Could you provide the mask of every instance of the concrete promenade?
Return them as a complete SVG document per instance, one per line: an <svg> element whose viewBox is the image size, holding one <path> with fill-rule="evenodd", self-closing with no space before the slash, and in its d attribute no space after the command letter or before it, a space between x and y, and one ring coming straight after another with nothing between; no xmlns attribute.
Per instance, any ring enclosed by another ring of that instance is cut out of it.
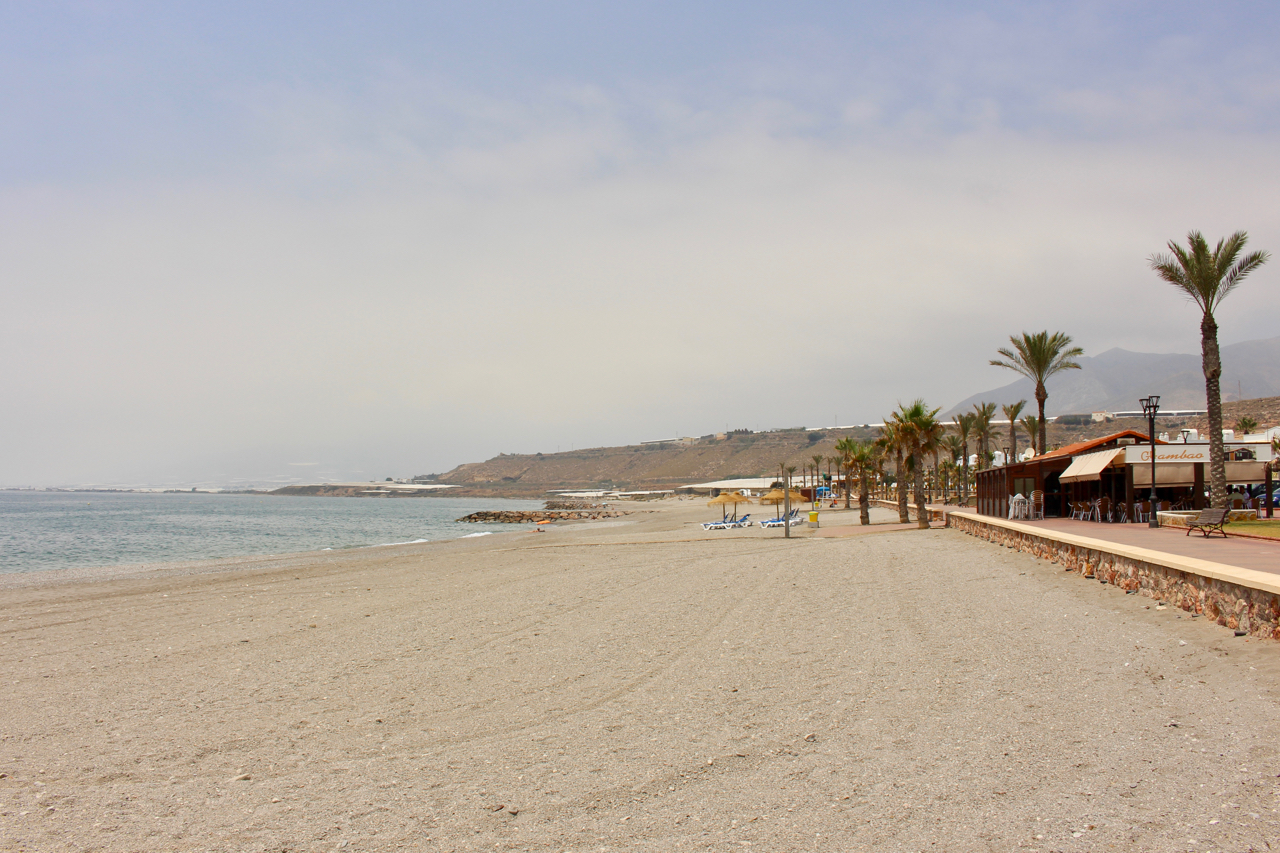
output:
<svg viewBox="0 0 1280 853"><path fill-rule="evenodd" d="M1195 531L1188 535L1186 529L1171 527L1151 528L1144 523L1104 523L1057 518L1041 520L1012 520L1017 524L1046 533L1058 533L1214 563L1273 574L1280 583L1280 540L1272 542L1254 539L1214 536L1207 538Z"/></svg>

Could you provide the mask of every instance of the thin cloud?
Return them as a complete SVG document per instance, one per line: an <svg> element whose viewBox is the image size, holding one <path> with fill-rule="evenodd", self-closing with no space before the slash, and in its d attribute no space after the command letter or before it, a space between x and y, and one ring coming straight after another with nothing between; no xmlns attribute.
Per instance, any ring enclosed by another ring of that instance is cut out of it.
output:
<svg viewBox="0 0 1280 853"><path fill-rule="evenodd" d="M72 171L0 184L0 249L7 309L0 319L1 392L16 415L0 426L0 441L26 451L1 474L7 483L250 480L287 467L342 480L436 472L494 454L610 444L733 428L878 421L899 400L921 396L943 407L1004 379L986 362L1012 332L1061 328L1093 354L1108 348L1196 351L1199 321L1148 271L1144 258L1194 227L1218 235L1246 227L1259 248L1280 248L1273 85L1261 83L1275 62L1249 53L1238 81L1221 72L1226 61L1184 44L1189 71L1139 57L1085 72L1046 33L1095 32L1105 48L1121 38L1087 15L1065 21L1025 15L1009 23L989 14L964 22L979 47L945 37L946 16L915 43L896 30L849 62L775 50L705 65L577 77L563 71L497 82L399 61L369 64L349 76L240 75L217 86L218 107L230 115L225 150L169 172L108 171L91 181ZM1264 270L1224 304L1223 342L1273 335L1260 303L1273 278ZM818 38L815 56L836 57Z"/></svg>

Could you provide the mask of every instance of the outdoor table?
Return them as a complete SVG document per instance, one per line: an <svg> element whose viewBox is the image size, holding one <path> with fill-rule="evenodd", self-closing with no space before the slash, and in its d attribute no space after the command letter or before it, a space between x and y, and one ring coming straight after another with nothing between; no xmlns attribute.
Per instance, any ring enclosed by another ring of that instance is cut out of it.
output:
<svg viewBox="0 0 1280 853"><path fill-rule="evenodd" d="M1030 502L1026 497L1020 494L1016 494L1010 498L1008 519L1024 519L1029 518Z"/></svg>

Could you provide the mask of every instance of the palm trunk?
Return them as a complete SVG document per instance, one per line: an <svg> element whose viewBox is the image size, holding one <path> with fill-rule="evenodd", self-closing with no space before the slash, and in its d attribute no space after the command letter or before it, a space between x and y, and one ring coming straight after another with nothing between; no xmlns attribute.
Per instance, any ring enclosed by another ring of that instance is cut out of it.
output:
<svg viewBox="0 0 1280 853"><path fill-rule="evenodd" d="M896 453L896 462L897 498L900 519L900 523L909 523L908 496L908 487L906 482L904 456L900 449Z"/></svg>
<svg viewBox="0 0 1280 853"><path fill-rule="evenodd" d="M969 462L968 445L967 440L962 442L962 481L960 490L962 503L967 501L969 484Z"/></svg>
<svg viewBox="0 0 1280 853"><path fill-rule="evenodd" d="M923 458L917 456L916 460L914 476L915 498L918 529L929 529L929 520L924 493L924 473Z"/></svg>
<svg viewBox="0 0 1280 853"><path fill-rule="evenodd" d="M851 508L851 491L852 469L851 467L846 467L845 472L845 495L846 499L845 504L845 509L848 510Z"/></svg>
<svg viewBox="0 0 1280 853"><path fill-rule="evenodd" d="M1016 429L1016 418L1010 418L1010 449L1011 457L1006 460L1006 465L1012 464L1013 460L1017 458L1016 444L1017 446Z"/></svg>
<svg viewBox="0 0 1280 853"><path fill-rule="evenodd" d="M1042 383L1038 383L1035 392L1035 397L1038 407L1038 430L1039 434L1037 452L1039 454L1043 454L1047 445L1046 425L1045 416L1045 404L1047 400L1047 392Z"/></svg>
<svg viewBox="0 0 1280 853"><path fill-rule="evenodd" d="M942 474L942 460L940 455L942 448L933 451L933 491L938 492L941 488L943 504L947 502L947 491L946 478Z"/></svg>
<svg viewBox="0 0 1280 853"><path fill-rule="evenodd" d="M784 496L784 538L790 538L790 502L789 497L791 484L790 479L784 472L783 486Z"/></svg>
<svg viewBox="0 0 1280 853"><path fill-rule="evenodd" d="M863 471L860 475L859 480L859 496L860 524L865 526L870 524L869 513L869 488L867 472Z"/></svg>
<svg viewBox="0 0 1280 853"><path fill-rule="evenodd" d="M1202 361L1206 384L1210 454L1210 507L1225 507L1227 498L1222 412L1220 388L1221 366L1216 321L1211 313L1205 312L1201 325L1202 337Z"/></svg>

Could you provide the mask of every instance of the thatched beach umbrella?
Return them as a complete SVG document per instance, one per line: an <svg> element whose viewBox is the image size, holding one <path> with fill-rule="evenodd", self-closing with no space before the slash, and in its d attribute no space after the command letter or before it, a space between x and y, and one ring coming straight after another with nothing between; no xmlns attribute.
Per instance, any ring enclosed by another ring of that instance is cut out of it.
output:
<svg viewBox="0 0 1280 853"><path fill-rule="evenodd" d="M760 498L761 505L781 505L789 499L793 502L803 503L804 497L799 491L792 489L789 496L781 489L774 489ZM780 517L780 511L777 516Z"/></svg>
<svg viewBox="0 0 1280 853"><path fill-rule="evenodd" d="M734 505L734 516L736 519L737 511L737 504L742 503L751 503L751 499L737 492L732 493L724 493L708 502L708 506L722 505L722 519L727 517L727 507L730 503Z"/></svg>

